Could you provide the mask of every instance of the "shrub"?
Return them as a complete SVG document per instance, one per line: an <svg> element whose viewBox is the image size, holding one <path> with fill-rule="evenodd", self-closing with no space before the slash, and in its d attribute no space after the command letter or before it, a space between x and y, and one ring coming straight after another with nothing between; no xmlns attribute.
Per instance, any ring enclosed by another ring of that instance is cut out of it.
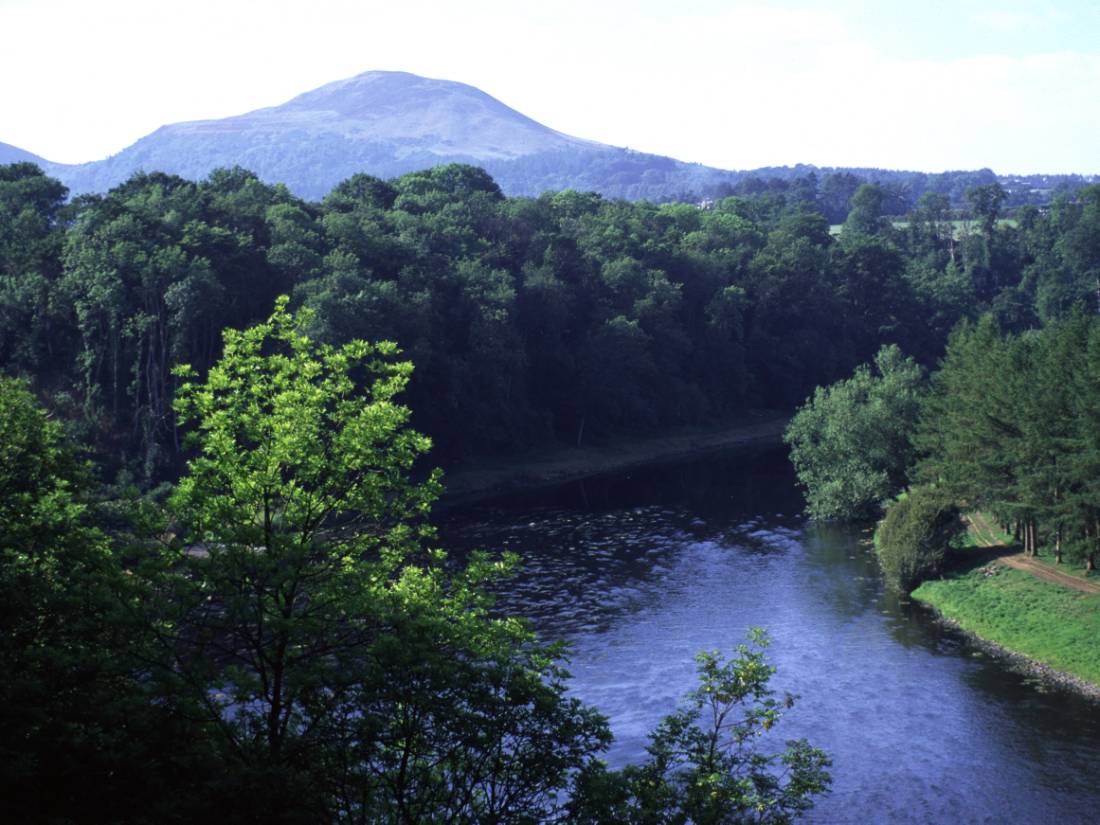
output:
<svg viewBox="0 0 1100 825"><path fill-rule="evenodd" d="M911 592L925 580L940 573L952 541L963 528L958 508L944 492L931 487L916 487L890 504L875 536L876 554L885 577L891 586L905 593Z"/></svg>

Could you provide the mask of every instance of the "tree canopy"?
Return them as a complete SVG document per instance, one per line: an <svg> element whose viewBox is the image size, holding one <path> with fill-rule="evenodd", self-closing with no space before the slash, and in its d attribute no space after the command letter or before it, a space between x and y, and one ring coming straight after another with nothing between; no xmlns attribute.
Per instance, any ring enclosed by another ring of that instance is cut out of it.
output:
<svg viewBox="0 0 1100 825"><path fill-rule="evenodd" d="M0 173L0 365L30 379L95 447L111 472L149 484L173 478L183 467L171 366L185 361L203 376L221 353L221 330L261 322L280 293L313 310L310 335L336 346L355 340L394 340L419 365L406 390L417 428L432 437L443 462L553 442L587 443L624 432L653 432L677 425L725 422L753 408L791 409L818 387L848 375L886 343L896 343L920 363L933 365L956 322L988 311L1013 332L1067 315L1075 302L1095 303L1097 197L1092 187L1058 196L1048 210L1024 209L1008 224L995 189L974 191L972 220L960 220L963 197L929 188L902 226L885 219L896 197L891 188L828 175L819 183L851 218L836 238L829 233L828 204L806 187L746 189L708 205L629 203L580 192L548 193L537 198L506 198L485 171L455 164L383 181L360 173L337 186L319 203L306 202L242 169L222 169L197 183L161 173L138 174L108 193L64 203L65 189L29 164L15 164ZM993 186L993 179L978 175L975 186Z"/></svg>
<svg viewBox="0 0 1100 825"><path fill-rule="evenodd" d="M906 483L907 471L915 456L909 440L918 418L925 379L924 370L895 346L886 346L876 355L873 365L861 365L850 378L819 389L795 415L783 436L791 449L791 459L807 497L807 511L816 518L850 520L873 517Z"/></svg>

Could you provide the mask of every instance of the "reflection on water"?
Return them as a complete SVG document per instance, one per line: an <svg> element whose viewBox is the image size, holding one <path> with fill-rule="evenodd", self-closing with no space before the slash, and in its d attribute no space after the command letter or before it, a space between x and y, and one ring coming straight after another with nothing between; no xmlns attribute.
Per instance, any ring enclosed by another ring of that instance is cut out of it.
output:
<svg viewBox="0 0 1100 825"><path fill-rule="evenodd" d="M809 819L816 822L948 823L965 822L1092 823L1100 820L1100 707L1067 692L1037 685L975 649L959 635L934 623L923 609L883 592L866 531L808 524L799 514L802 504L782 451L764 451L598 479L450 513L441 533L446 545L460 553L476 547L514 550L524 558L524 569L499 590L501 610L530 617L543 636L570 641L574 692L609 716L617 739L608 759L616 765L640 756L648 732L694 683L693 654L702 649L732 650L750 626L767 626L773 641L770 657L778 669L773 685L802 697L778 730L783 738L805 737L834 756L834 788Z"/></svg>

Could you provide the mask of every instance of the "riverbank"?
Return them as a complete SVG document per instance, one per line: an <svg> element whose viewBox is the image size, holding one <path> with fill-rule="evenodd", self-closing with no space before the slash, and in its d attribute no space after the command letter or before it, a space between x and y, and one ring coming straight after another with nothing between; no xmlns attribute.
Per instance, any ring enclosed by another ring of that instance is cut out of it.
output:
<svg viewBox="0 0 1100 825"><path fill-rule="evenodd" d="M976 637L982 647L1004 656L1022 671L1069 687L1100 700L1100 594L1083 592L1038 578L1032 572L1008 566L998 555L1006 548L975 547L970 560L945 579L925 582L911 594L913 599L932 608L949 623Z"/></svg>
<svg viewBox="0 0 1100 825"><path fill-rule="evenodd" d="M685 459L704 454L749 445L779 444L790 415L764 411L720 427L679 428L659 436L645 437L617 437L603 444L581 447L555 446L501 459L481 460L449 469L444 476L445 493L440 503L444 507L456 506L498 495L547 487L600 474L621 472L648 465Z"/></svg>

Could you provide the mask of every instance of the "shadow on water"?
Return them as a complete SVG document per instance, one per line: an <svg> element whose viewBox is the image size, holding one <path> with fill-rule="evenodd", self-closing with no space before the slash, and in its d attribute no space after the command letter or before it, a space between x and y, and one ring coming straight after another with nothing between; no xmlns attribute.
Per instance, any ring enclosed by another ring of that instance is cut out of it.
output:
<svg viewBox="0 0 1100 825"><path fill-rule="evenodd" d="M440 537L458 556L475 547L516 550L525 559L522 573L500 586L500 609L530 617L542 635L572 643L573 691L609 716L617 738L609 760L617 765L641 756L647 733L694 683L693 653L705 649L730 649L743 639L747 626L767 626L773 641L769 656L778 669L773 686L802 695L782 725L782 738L805 737L834 755L834 789L809 819L818 822L1095 822L1100 805L1100 709L1075 695L1038 685L938 622L926 610L883 589L866 529L808 524L785 452L772 448L593 479L529 495L512 496L447 514Z"/></svg>

